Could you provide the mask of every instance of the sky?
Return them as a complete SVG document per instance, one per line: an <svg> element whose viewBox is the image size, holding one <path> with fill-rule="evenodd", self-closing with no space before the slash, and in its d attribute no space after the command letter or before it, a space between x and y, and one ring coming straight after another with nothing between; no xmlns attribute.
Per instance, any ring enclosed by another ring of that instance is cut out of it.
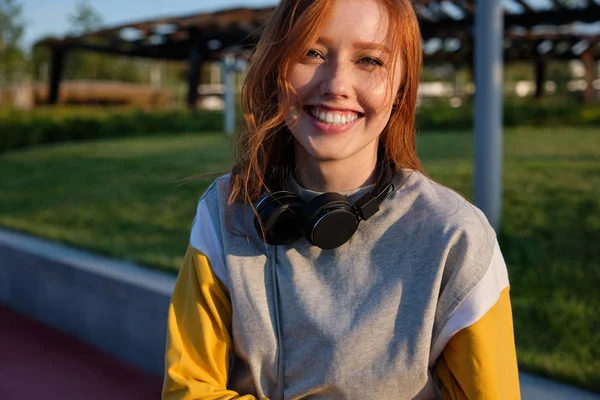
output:
<svg viewBox="0 0 600 400"><path fill-rule="evenodd" d="M276 4L278 0L86 0L103 17L104 25L108 26L169 16L183 15L237 7L249 7L253 8L264 7ZM82 0L19 0L23 7L23 16L27 25L24 44L28 48L36 41L47 35L56 35L61 36L65 34L69 28L69 15L73 14L77 5Z"/></svg>

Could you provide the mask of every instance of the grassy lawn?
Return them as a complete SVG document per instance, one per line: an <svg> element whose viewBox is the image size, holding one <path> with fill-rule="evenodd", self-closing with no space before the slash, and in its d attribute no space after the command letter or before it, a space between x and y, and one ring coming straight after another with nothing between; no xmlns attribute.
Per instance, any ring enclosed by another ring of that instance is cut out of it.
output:
<svg viewBox="0 0 600 400"><path fill-rule="evenodd" d="M600 391L600 129L570 128L538 129L509 129L505 136L503 223L500 240L510 273L518 355L523 368ZM181 179L197 173L228 170L230 149L228 139L219 134L200 134L102 141L42 148L0 155L0 225L176 272L184 254L197 200L210 181L180 184ZM472 195L472 136L465 132L451 133L423 133L419 139L419 150L427 171L434 179L459 191L468 197Z"/></svg>

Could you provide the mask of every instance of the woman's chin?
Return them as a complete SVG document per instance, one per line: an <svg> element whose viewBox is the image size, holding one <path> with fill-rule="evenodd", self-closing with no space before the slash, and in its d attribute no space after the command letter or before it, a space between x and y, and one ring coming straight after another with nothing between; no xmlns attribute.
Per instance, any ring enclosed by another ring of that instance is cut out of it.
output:
<svg viewBox="0 0 600 400"><path fill-rule="evenodd" d="M332 149L322 148L316 149L305 149L302 156L304 158L309 158L314 161L321 162L327 162L340 161L345 159L349 156L342 151L336 149Z"/></svg>

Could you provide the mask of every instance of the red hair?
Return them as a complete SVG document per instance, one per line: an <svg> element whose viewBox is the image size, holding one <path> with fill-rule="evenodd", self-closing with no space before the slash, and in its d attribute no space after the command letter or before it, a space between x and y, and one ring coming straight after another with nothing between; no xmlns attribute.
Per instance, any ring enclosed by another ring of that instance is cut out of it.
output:
<svg viewBox="0 0 600 400"><path fill-rule="evenodd" d="M335 0L282 0L277 7L266 25L250 62L242 93L242 104L246 128L240 135L237 142L236 162L231 175L229 205L238 202L252 205L264 190L270 190L271 176L278 176L279 172L292 170L294 166L293 138L284 120L290 108L296 100L288 79L289 74L296 61L301 59L315 42L329 18ZM417 18L410 0L378 0L384 5L390 17L388 27L394 59L402 61L402 74L396 100L386 127L380 137L379 144L384 149L386 160L393 162L396 167L413 169L423 172L416 150L415 135L415 112L422 65L421 37Z"/></svg>

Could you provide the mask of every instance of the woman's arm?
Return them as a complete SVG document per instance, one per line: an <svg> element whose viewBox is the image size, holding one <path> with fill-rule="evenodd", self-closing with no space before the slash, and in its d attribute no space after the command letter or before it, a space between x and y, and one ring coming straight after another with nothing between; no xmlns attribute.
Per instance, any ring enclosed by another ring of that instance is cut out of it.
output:
<svg viewBox="0 0 600 400"><path fill-rule="evenodd" d="M166 350L165 377L162 396L163 400L188 399L239 399L248 400L257 398L251 395L241 396L237 393L227 389L229 362L232 350L231 327L231 317L232 311L230 299L226 288L215 275L206 256L198 250L190 246L186 254L173 294L169 310Z"/></svg>
<svg viewBox="0 0 600 400"><path fill-rule="evenodd" d="M492 258L486 273L454 311L447 322L434 347L434 352L440 353L435 362L435 370L441 384L441 389L444 400L507 400L520 399L520 393L511 308L509 293L510 288L505 264L497 242Z"/></svg>
<svg viewBox="0 0 600 400"><path fill-rule="evenodd" d="M512 316L509 295L509 287L502 291L498 300L483 317L472 325L461 330L452 337L444 349L436 364L436 372L441 382L442 398L446 400L473 400L477 399L494 400L507 400L520 399L520 394L516 355L514 342Z"/></svg>

